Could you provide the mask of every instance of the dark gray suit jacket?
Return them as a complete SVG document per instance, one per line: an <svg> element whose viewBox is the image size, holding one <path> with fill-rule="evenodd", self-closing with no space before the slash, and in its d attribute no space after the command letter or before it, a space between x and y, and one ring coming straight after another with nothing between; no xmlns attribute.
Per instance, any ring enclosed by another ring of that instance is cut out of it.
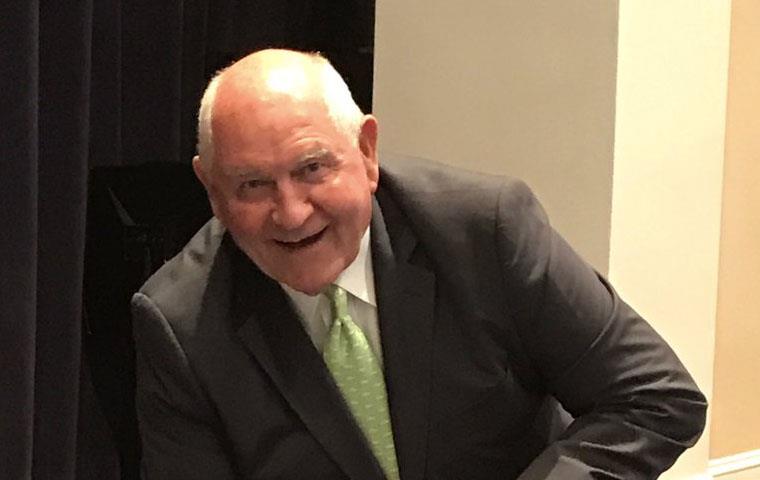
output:
<svg viewBox="0 0 760 480"><path fill-rule="evenodd" d="M704 425L706 401L671 349L551 228L539 204L524 184L514 180L466 173L411 158L384 159L371 225L371 243L391 417L402 479L653 479L699 437ZM132 300L138 363L138 405L146 479L333 479L378 480L384 477L284 291L240 252L216 220L209 221L184 250L155 274ZM557 401L576 419L556 439Z"/></svg>

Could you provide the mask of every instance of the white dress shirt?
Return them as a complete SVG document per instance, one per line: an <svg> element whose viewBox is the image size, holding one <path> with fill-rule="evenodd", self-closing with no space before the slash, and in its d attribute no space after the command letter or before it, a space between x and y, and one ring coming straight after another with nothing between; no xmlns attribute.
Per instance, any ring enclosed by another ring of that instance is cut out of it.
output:
<svg viewBox="0 0 760 480"><path fill-rule="evenodd" d="M338 277L334 283L348 292L348 311L353 321L363 331L382 368L382 353L377 313L372 262L369 243L370 235L368 227L361 240L360 248L356 258ZM284 284L280 283L283 288L293 303L309 336L317 349L321 353L332 323L332 318L329 300L325 294L320 294L313 296L297 291Z"/></svg>

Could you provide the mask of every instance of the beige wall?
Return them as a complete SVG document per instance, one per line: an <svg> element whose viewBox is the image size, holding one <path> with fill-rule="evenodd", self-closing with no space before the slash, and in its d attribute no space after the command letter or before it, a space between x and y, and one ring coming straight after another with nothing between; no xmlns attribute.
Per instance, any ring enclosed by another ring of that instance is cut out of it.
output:
<svg viewBox="0 0 760 480"><path fill-rule="evenodd" d="M614 118L617 23L617 1L601 0L526 1L520 0L414 0L377 0L376 9L374 112L380 119L380 150L390 150L430 158L472 169L521 177L534 188L558 230L600 271L607 272Z"/></svg>
<svg viewBox="0 0 760 480"><path fill-rule="evenodd" d="M721 238L716 342L714 394L710 452L711 458L718 458L760 448L760 409L757 404L760 397L760 3L755 0L733 0L724 176L722 233Z"/></svg>
<svg viewBox="0 0 760 480"><path fill-rule="evenodd" d="M712 402L719 261L731 2L682 0L589 0L549 1L377 0L374 110L381 122L381 148L433 158L475 169L521 176L534 187L558 229L601 271L607 271L618 289L670 342ZM664 479L709 478L710 434L708 429L699 444L684 455ZM760 131L754 123L743 135ZM756 71L747 81L760 78ZM732 300L735 307L747 304Z"/></svg>

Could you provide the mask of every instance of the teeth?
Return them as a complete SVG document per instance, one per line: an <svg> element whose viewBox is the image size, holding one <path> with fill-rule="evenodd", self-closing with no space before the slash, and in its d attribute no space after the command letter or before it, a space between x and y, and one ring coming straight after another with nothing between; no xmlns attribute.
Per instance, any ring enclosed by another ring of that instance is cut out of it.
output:
<svg viewBox="0 0 760 480"><path fill-rule="evenodd" d="M312 237L312 235L309 235L297 240L279 240L283 243L285 243L294 244L299 243Z"/></svg>
<svg viewBox="0 0 760 480"><path fill-rule="evenodd" d="M277 240L277 242L288 245L296 245L303 242L309 241L313 239L322 233L322 230L319 231L313 234L305 236L297 240Z"/></svg>

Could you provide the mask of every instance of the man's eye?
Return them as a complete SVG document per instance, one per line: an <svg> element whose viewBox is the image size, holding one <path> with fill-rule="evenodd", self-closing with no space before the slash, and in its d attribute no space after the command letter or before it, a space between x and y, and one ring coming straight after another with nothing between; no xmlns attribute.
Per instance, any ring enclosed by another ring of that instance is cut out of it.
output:
<svg viewBox="0 0 760 480"><path fill-rule="evenodd" d="M303 165L298 171L297 174L302 180L307 181L319 181L326 172L325 166L322 162L318 161L313 161Z"/></svg>
<svg viewBox="0 0 760 480"><path fill-rule="evenodd" d="M254 179L250 179L252 180L247 180L241 184L241 188L246 189L255 189L265 185L266 182L264 180Z"/></svg>

